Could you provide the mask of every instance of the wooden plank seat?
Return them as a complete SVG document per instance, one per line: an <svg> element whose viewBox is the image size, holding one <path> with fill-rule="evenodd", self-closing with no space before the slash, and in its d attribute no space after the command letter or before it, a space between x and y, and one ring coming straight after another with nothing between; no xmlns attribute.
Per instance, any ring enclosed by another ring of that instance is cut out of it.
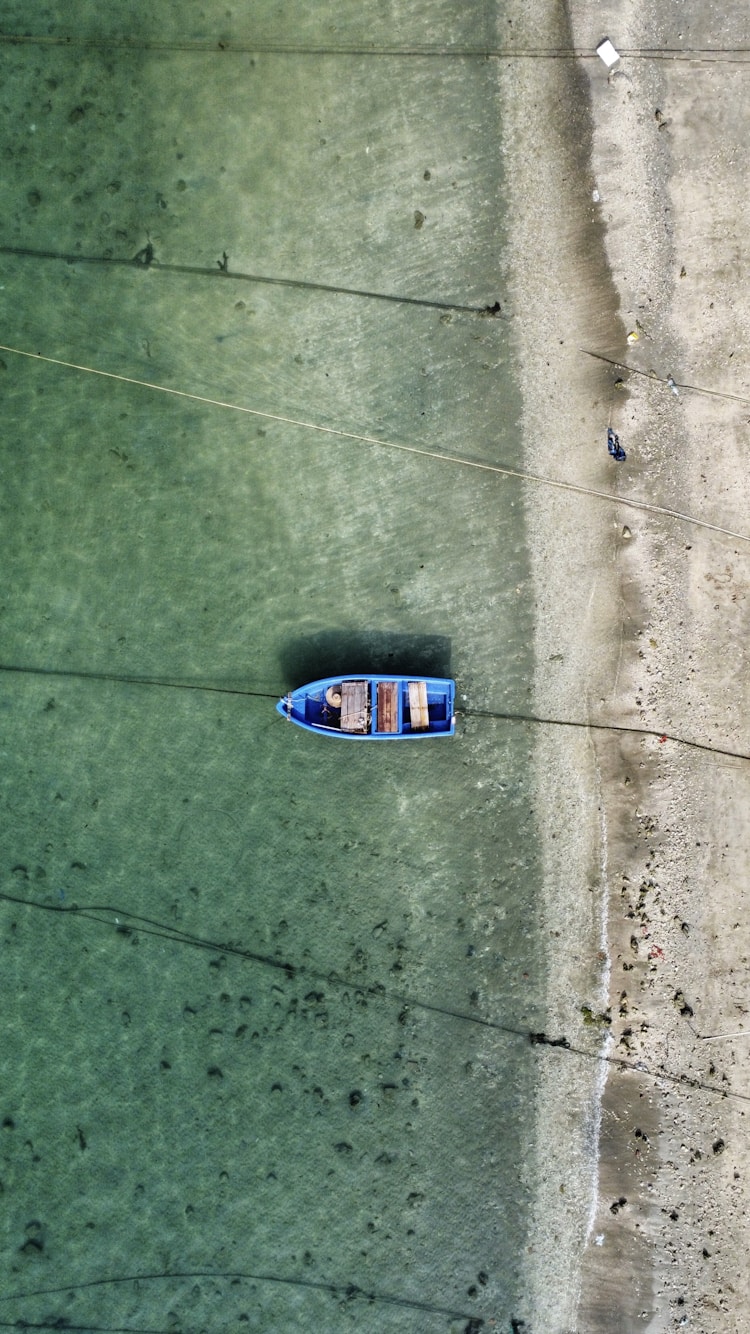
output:
<svg viewBox="0 0 750 1334"><path fill-rule="evenodd" d="M363 680L343 681L341 689L342 696L340 729L345 732L363 734L367 733L369 729L368 682Z"/></svg>
<svg viewBox="0 0 750 1334"><path fill-rule="evenodd" d="M428 709L427 686L426 681L410 681L408 685L411 726L413 730L426 730L429 726L429 714Z"/></svg>
<svg viewBox="0 0 750 1334"><path fill-rule="evenodd" d="M377 730L381 733L396 733L399 729L398 709L399 689L399 683L395 681L380 681L377 687Z"/></svg>

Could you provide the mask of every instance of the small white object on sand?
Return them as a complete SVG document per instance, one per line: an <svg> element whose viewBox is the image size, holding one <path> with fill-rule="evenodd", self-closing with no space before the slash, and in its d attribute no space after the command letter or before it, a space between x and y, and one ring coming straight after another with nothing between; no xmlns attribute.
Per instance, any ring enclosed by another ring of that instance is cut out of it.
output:
<svg viewBox="0 0 750 1334"><path fill-rule="evenodd" d="M620 58L619 54L611 42L608 38L602 41L596 48L596 52L610 70L617 62Z"/></svg>

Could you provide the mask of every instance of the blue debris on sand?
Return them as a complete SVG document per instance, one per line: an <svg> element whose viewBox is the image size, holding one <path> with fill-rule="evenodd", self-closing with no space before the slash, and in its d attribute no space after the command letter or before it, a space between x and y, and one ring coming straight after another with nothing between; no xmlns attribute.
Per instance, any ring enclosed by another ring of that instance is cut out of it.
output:
<svg viewBox="0 0 750 1334"><path fill-rule="evenodd" d="M620 446L619 438L612 429L608 426L607 435L607 441L608 453L617 461L624 461L626 458L626 451Z"/></svg>

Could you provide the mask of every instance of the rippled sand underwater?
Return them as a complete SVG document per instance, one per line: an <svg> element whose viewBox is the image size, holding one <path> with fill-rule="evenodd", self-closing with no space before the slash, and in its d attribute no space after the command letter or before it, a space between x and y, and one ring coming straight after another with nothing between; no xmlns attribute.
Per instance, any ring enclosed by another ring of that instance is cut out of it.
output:
<svg viewBox="0 0 750 1334"><path fill-rule="evenodd" d="M290 41L273 4L246 18L186 5L98 16L94 5L36 15L33 41L3 45L5 118L2 241L3 393L2 820L4 1272L5 1318L151 1327L430 1331L523 1319L522 1265L532 1172L535 1053L527 1035L543 1026L545 981L535 918L536 855L530 726L508 717L527 713L534 653L522 506L518 483L387 443L513 466L520 458L508 322L485 312L505 295L496 67L476 55L486 39L462 6L410 4L384 22L382 5L335 6L295 16L295 52L254 49ZM456 739L417 746L351 746L299 734L274 713L275 698L308 677L370 668L454 674L462 710ZM443 55L372 54L387 45L444 47Z"/></svg>

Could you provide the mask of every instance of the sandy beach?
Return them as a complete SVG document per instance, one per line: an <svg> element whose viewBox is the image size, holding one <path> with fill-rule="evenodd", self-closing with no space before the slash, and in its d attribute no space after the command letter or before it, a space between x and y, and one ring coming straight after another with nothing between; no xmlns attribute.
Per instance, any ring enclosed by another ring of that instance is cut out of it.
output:
<svg viewBox="0 0 750 1334"><path fill-rule="evenodd" d="M747 1328L750 1288L745 1255L749 1152L746 1120L750 1031L747 1012L750 741L747 737L745 655L750 534L746 466L750 394L750 311L744 290L748 149L744 125L749 65L740 53L741 7L733 4L719 31L698 4L622 10L575 4L571 25L541 13L526 45L579 52L577 58L519 61L507 69L505 159L517 183L512 281L524 382L524 427L530 471L695 517L696 522L529 485L526 500L536 571L539 674L534 688L537 716L591 724L589 728L542 728L537 748L546 873L544 907L552 976L548 1033L569 1039L571 1051L540 1047L542 1086L537 1112L539 1154L550 1170L529 1249L532 1327L548 1334L676 1330L722 1334ZM592 52L606 35L623 54L611 72ZM606 430L610 420L628 454L622 465L607 458ZM597 960L587 996L580 991L581 959ZM600 1115L585 1112L600 1077ZM549 1229L557 1197L558 1232Z"/></svg>

